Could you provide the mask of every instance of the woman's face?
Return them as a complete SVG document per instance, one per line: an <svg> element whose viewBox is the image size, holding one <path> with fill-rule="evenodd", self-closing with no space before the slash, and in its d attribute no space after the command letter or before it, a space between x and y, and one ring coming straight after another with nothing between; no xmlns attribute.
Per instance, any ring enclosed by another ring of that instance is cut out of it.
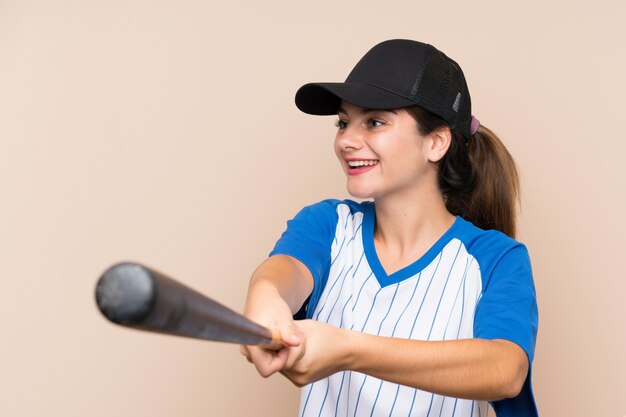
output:
<svg viewBox="0 0 626 417"><path fill-rule="evenodd" d="M359 198L371 198L378 199L395 195L401 196L415 194L427 181L436 184L436 167L432 162L432 140L428 136L423 136L419 133L415 119L405 110L371 110L343 102L338 112L337 131L334 146L335 152L347 176L347 190L353 196Z"/></svg>

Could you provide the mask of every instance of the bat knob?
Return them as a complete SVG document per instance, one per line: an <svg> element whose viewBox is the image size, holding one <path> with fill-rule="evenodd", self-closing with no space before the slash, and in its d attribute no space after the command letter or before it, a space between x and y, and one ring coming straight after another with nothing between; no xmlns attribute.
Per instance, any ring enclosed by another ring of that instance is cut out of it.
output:
<svg viewBox="0 0 626 417"><path fill-rule="evenodd" d="M119 263L106 270L100 278L96 286L96 302L103 315L113 322L120 324L131 325L139 322L151 311L155 298L155 286L150 272L140 265L131 263Z"/></svg>

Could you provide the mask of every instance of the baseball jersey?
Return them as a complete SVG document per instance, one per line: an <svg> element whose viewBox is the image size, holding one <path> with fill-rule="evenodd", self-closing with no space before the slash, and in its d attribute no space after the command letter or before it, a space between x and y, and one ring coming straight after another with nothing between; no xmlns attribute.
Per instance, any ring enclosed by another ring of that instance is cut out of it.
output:
<svg viewBox="0 0 626 417"><path fill-rule="evenodd" d="M306 316L338 327L388 337L436 341L474 338L510 340L523 348L532 364L538 321L536 300L529 258L525 246L495 230L484 231L458 216L446 233L423 255L413 263L394 273L387 274L377 256L374 243L375 211L374 201L358 203L350 200L326 200L304 208L292 219L270 255L283 254L294 257L306 265L313 275L314 288L305 306ZM306 386L301 391L300 417L392 417L396 416L437 417L486 416L489 410L486 402L452 398L385 381L355 371L343 371ZM530 371L522 391L517 397L491 403L497 416L538 416L530 384Z"/></svg>

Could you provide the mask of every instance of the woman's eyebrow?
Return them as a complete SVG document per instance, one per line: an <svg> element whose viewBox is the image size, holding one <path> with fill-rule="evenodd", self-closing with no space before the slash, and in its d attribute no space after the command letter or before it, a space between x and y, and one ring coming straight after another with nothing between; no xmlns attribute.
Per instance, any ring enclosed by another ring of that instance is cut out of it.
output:
<svg viewBox="0 0 626 417"><path fill-rule="evenodd" d="M386 112L392 113L396 115L397 115L397 112L393 110L389 110L375 109L362 108L361 111L362 114L365 114L371 112L379 112L377 111ZM338 110L338 113L342 113L347 114L349 113L344 109L340 107Z"/></svg>

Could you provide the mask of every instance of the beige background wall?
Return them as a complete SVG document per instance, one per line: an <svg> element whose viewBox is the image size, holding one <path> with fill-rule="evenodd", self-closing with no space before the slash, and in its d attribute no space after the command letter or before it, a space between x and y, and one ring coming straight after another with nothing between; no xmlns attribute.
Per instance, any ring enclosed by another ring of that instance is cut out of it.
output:
<svg viewBox="0 0 626 417"><path fill-rule="evenodd" d="M476 116L502 136L519 163L523 184L522 240L528 244L533 259L541 316L533 383L543 416L625 417L626 371L624 224L621 213L626 204L625 125L626 72L624 10L620 1L403 1L266 2L160 1L0 0L0 416L295 416L298 391L278 376L263 381L240 356L235 346L138 333L111 326L98 315L93 300L94 283L105 266L129 258L151 264L240 311L250 273L272 247L286 220L304 205L323 198L345 196L343 177L332 155L333 119L301 115L292 103L295 89L307 81L341 80L369 47L386 38L406 37L431 42L461 63L469 80Z"/></svg>

